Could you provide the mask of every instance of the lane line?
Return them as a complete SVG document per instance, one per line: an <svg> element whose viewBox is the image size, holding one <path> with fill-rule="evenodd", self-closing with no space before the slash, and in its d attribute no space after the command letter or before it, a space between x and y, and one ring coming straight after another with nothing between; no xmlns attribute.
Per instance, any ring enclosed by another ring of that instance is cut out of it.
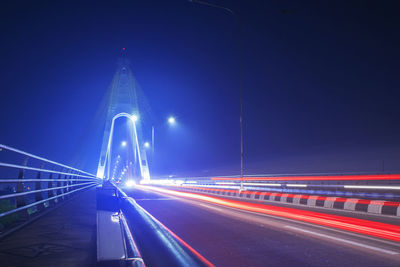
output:
<svg viewBox="0 0 400 267"><path fill-rule="evenodd" d="M211 209L221 212L223 211L223 209L215 207L210 206L205 204L200 204L196 203L197 205L205 207L209 209Z"/></svg>
<svg viewBox="0 0 400 267"><path fill-rule="evenodd" d="M137 198L139 199L134 198L136 202L137 201L149 201L164 200L173 200L175 199L169 198Z"/></svg>
<svg viewBox="0 0 400 267"><path fill-rule="evenodd" d="M352 241L336 237L324 234L314 232L307 230L302 229L297 227L286 225L285 228L288 228L293 230L302 232L317 236L326 238L330 239L349 244L373 250L391 255L398 255L399 253L395 251L384 249L359 243Z"/></svg>

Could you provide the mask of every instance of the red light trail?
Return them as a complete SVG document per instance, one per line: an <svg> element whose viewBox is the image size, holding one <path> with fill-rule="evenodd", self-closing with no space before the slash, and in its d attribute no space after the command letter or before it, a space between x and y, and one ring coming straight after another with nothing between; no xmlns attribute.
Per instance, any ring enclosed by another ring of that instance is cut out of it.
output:
<svg viewBox="0 0 400 267"><path fill-rule="evenodd" d="M400 226L348 217L328 214L310 211L300 210L292 208L271 206L263 204L251 203L226 199L194 193L183 192L160 188L151 186L137 185L138 188L145 189L162 193L204 201L211 203L248 211L282 217L302 221L348 231L400 242Z"/></svg>
<svg viewBox="0 0 400 267"><path fill-rule="evenodd" d="M318 200L326 200L333 197L322 196L310 195L304 195L284 193L279 193L273 192L273 193L265 191L249 191L245 190L240 192L243 194L247 194L264 195L269 196L273 194L276 197L280 197L285 196L289 198L297 197L298 198L305 199L314 198ZM339 197L335 197L335 201L338 202L351 202L359 204L366 204L366 205L370 204L373 200L361 199L356 199ZM226 189L221 189L201 187L185 186L181 186L182 188L193 189L200 189L209 191L220 192L238 193L239 191L240 190ZM381 204L386 206L390 206L397 207L400 205L400 202L386 201L382 201Z"/></svg>
<svg viewBox="0 0 400 267"><path fill-rule="evenodd" d="M294 176L282 177L284 176L278 177L246 177L242 178L224 177L214 177L210 180L220 180L239 181L243 180L244 181L354 181L377 180L400 180L400 174L387 174L381 175L377 174L375 175L347 175L325 176Z"/></svg>

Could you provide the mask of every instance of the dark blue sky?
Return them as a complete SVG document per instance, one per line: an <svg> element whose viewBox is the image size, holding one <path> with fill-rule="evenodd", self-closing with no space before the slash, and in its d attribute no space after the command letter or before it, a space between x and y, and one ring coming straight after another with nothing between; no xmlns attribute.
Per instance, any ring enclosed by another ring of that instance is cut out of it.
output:
<svg viewBox="0 0 400 267"><path fill-rule="evenodd" d="M183 0L149 1L49 1L45 2L3 1L0 5L1 26L0 75L0 142L59 161L76 165L95 172L100 149L102 101L113 76L121 48L126 47L133 71L145 94L153 120L151 124L157 125L158 165L154 172L161 174L208 174L222 171L239 173L239 125L238 56L236 42L235 20L230 15L219 10L193 4ZM398 7L395 1L290 1L212 1L236 10L243 24L245 160L246 173L269 172L381 170L381 161L386 160L386 171L399 170L400 154L399 91L400 79L400 47ZM180 126L172 131L162 123L169 114L177 115Z"/></svg>

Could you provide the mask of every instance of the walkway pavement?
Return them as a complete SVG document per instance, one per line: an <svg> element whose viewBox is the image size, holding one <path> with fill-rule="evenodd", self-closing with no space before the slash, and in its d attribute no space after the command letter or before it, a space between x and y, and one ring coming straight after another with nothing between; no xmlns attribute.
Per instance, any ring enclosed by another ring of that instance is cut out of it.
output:
<svg viewBox="0 0 400 267"><path fill-rule="evenodd" d="M25 227L1 240L0 241L0 266L4 267L9 266L41 266L45 267L50 266L54 267L96 266L96 190L93 188L76 196L60 207L33 222Z"/></svg>

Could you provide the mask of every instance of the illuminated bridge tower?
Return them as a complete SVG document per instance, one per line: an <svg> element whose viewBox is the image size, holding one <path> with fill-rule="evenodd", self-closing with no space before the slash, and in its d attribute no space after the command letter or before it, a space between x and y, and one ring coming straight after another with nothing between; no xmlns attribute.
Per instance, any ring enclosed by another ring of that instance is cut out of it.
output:
<svg viewBox="0 0 400 267"><path fill-rule="evenodd" d="M134 115L139 117L139 109L138 92L140 88L129 67L130 63L126 57L121 57L118 62L118 67L111 84L109 91L110 92L109 97L103 138L97 172L98 177L110 179L112 177L107 177L111 166L109 166L112 161L107 158L111 156L110 140L112 140L112 132L113 120L120 114L127 114ZM146 180L150 178L147 157L142 145L141 138L141 123L139 118L135 123L134 129L131 129L132 138L131 140L133 152L135 160L138 159L141 178Z"/></svg>

